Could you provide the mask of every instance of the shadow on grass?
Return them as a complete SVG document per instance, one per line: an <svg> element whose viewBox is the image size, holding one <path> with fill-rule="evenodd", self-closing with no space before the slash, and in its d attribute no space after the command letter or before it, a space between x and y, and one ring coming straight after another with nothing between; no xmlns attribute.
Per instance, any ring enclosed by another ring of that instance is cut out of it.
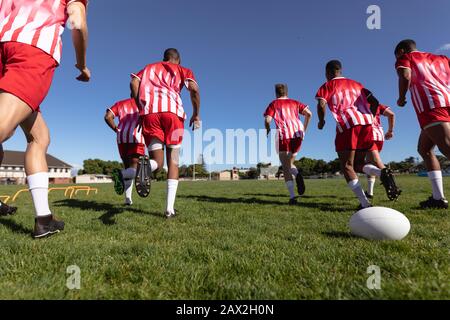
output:
<svg viewBox="0 0 450 320"><path fill-rule="evenodd" d="M13 232L19 234L24 234L29 235L34 231L26 228L21 225L22 224L17 224L17 223L9 219L5 218L0 218L0 224L8 228Z"/></svg>
<svg viewBox="0 0 450 320"><path fill-rule="evenodd" d="M304 208L308 208L318 210L323 212L340 213L342 214L356 212L355 207L356 209L356 203L355 206L354 206L340 202L338 203L331 203L313 202L315 203L310 202L306 202L302 201L303 196L299 200L299 204L297 205ZM342 200L344 199L339 199Z"/></svg>
<svg viewBox="0 0 450 320"><path fill-rule="evenodd" d="M93 201L82 200L74 199L65 199L54 203L55 206L60 207L77 208L82 210L91 211L97 211L101 212L104 211L104 214L97 218L102 221L103 224L108 225L116 225L115 216L124 212L132 212L138 214L143 214L152 215L160 218L164 218L164 215L154 212L149 212L138 209L131 207L120 206L120 205L109 203L101 203Z"/></svg>
<svg viewBox="0 0 450 320"><path fill-rule="evenodd" d="M252 196L269 197L278 198L284 195L276 194L269 194L259 193L261 194L255 193L247 193L242 195L247 196ZM301 196L301 198L306 199L322 198L337 199L338 197L333 195L329 195L313 196L303 195L305 196Z"/></svg>
<svg viewBox="0 0 450 320"><path fill-rule="evenodd" d="M328 232L322 232L322 234L330 238L345 239L358 239L358 237L354 236L350 233L348 232L334 231L330 231Z"/></svg>
<svg viewBox="0 0 450 320"><path fill-rule="evenodd" d="M181 198L194 200L202 202L223 203L231 203L250 204L273 205L288 205L288 201L283 202L281 201L266 200L260 199L254 197L250 198L233 198L215 197L203 195L180 195L179 197Z"/></svg>

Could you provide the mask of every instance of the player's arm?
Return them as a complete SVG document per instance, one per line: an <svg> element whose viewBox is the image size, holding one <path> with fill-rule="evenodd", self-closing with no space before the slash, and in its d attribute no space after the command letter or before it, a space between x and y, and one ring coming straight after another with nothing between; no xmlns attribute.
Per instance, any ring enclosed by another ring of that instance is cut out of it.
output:
<svg viewBox="0 0 450 320"><path fill-rule="evenodd" d="M194 81L190 80L188 80L187 90L188 89L190 93L191 102L193 107L193 114L191 118L189 126L193 128L193 130L198 129L200 125L201 120L200 117L200 93L198 84Z"/></svg>
<svg viewBox="0 0 450 320"><path fill-rule="evenodd" d="M372 92L367 89L364 88L362 91L366 98L370 106L371 113L375 116L377 113L379 106L380 105L378 100L372 93Z"/></svg>
<svg viewBox="0 0 450 320"><path fill-rule="evenodd" d="M324 99L320 99L319 97L318 101L317 108L319 120L318 128L321 130L325 127L326 122L325 119L327 103Z"/></svg>
<svg viewBox="0 0 450 320"><path fill-rule="evenodd" d="M395 118L395 113L390 109L386 109L383 114L383 115L387 117L388 119L389 128L385 135L386 140L391 140L394 136Z"/></svg>
<svg viewBox="0 0 450 320"><path fill-rule="evenodd" d="M399 98L397 102L398 106L403 107L407 104L406 96L411 84L411 69L407 68L399 68L398 67L397 72L399 79Z"/></svg>
<svg viewBox="0 0 450 320"><path fill-rule="evenodd" d="M112 111L108 109L106 112L104 119L107 125L115 132L119 131L118 130L118 128L114 120L115 118L115 116Z"/></svg>
<svg viewBox="0 0 450 320"><path fill-rule="evenodd" d="M131 81L130 83L131 99L132 97L135 101L139 109L141 108L141 105L139 99L139 92L141 81L142 80L135 76L133 76Z"/></svg>
<svg viewBox="0 0 450 320"><path fill-rule="evenodd" d="M84 4L78 1L76 1L69 4L67 10L69 17L69 22L72 27L72 39L76 54L76 67L81 73L76 79L83 82L87 82L90 80L91 76L90 70L88 69L86 61L86 57L88 42L88 31L86 13L86 8Z"/></svg>
<svg viewBox="0 0 450 320"><path fill-rule="evenodd" d="M271 131L271 123L273 119L271 116L265 116L265 120L264 122L267 136L269 136L269 135Z"/></svg>
<svg viewBox="0 0 450 320"><path fill-rule="evenodd" d="M304 117L305 118L304 123L304 129L305 133L306 133L310 123L312 116L312 112L308 109L310 108L307 108L303 110L302 114Z"/></svg>

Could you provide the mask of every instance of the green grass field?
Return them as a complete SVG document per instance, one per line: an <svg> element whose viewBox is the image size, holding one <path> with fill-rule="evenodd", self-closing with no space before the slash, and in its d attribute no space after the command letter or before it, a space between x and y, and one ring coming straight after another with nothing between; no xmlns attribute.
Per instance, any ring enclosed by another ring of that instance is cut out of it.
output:
<svg viewBox="0 0 450 320"><path fill-rule="evenodd" d="M308 191L298 207L288 207L284 182L184 182L180 184L177 206L180 213L177 219L168 221L163 218L165 199L165 183L154 183L150 199L138 199L135 194L135 206L129 209L122 206L122 198L114 195L111 185L101 186L97 196L78 195L75 199L66 199L61 192L51 193L52 208L56 214L66 222L66 231L54 237L38 241L32 240L30 235L34 220L30 196L25 193L17 202L21 212L10 218L0 218L0 299L296 299L450 299L450 219L447 211L425 211L418 209L418 202L427 198L432 191L426 178L402 177L397 180L405 192L398 203L390 203L385 200L384 190L377 185L375 205L392 207L406 214L412 223L412 232L403 242L373 242L351 237L347 224L357 204L343 180L307 180ZM81 270L81 290L70 290L66 287L67 267L76 264ZM374 264L381 268L381 290L369 290L366 285L368 277L367 268ZM0 195L13 193L16 188L0 187Z"/></svg>

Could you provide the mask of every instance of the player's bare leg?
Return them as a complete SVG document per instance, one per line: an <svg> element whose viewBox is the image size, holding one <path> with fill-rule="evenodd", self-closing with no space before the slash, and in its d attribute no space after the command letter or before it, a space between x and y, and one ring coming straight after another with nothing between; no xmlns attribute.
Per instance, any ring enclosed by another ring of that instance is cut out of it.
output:
<svg viewBox="0 0 450 320"><path fill-rule="evenodd" d="M0 91L0 119L3 121L0 121L0 145L7 140L14 134L15 130L20 123L29 116L32 112L31 108L24 102L20 99L13 95L2 91ZM17 208L9 206L1 202L0 203L0 215L5 216L14 214L17 210ZM1 148L1 154L0 165L3 159L3 148Z"/></svg>
<svg viewBox="0 0 450 320"><path fill-rule="evenodd" d="M290 195L290 198L289 205L296 205L297 203L297 198L295 193L293 176L292 171L292 165L293 163L292 158L293 158L291 153L285 152L280 152L279 157L282 165L285 182L287 188Z"/></svg>
<svg viewBox="0 0 450 320"><path fill-rule="evenodd" d="M50 137L48 128L41 114L37 112L33 112L21 125L27 139L27 149L25 155L25 168L27 180L32 197L36 215L34 234L34 238L39 238L46 237L64 230L64 223L55 219L49 207L48 198L49 179L48 174L48 168L46 158L47 149L50 143Z"/></svg>
<svg viewBox="0 0 450 320"><path fill-rule="evenodd" d="M366 158L369 163L374 165L378 168L382 170L386 168L382 160L381 159L380 154L378 150L372 150L374 151L369 151L367 154L367 158ZM376 176L374 175L367 175L368 184L368 188L366 194L366 196L370 199L372 199L374 194L374 188L376 181Z"/></svg>
<svg viewBox="0 0 450 320"><path fill-rule="evenodd" d="M439 142L443 150L446 150L446 143L448 143L447 138L441 139L432 140L437 137L438 134L445 134L447 129L446 126L439 128L441 126L436 126L422 131L419 138L418 151L421 156L424 160L432 187L432 191L433 195L426 201L421 202L420 204L422 208L439 208L448 209L448 202L445 198L443 183L442 173L440 164L434 152L436 145L435 141L443 140ZM448 157L442 150L441 151Z"/></svg>
<svg viewBox="0 0 450 320"><path fill-rule="evenodd" d="M299 196L303 196L305 194L306 190L306 188L303 176L302 175L302 174L295 165L296 156L298 156L295 154L291 156L291 173L294 177L296 182L297 187L297 191L299 195Z"/></svg>
<svg viewBox="0 0 450 320"><path fill-rule="evenodd" d="M349 187L353 192L358 199L360 203L360 208L366 208L370 207L370 203L365 194L363 188L362 188L355 170L354 168L355 162L355 156L358 164L361 167L360 161L364 161L365 155L359 152L351 151L343 151L338 153L341 165L341 168Z"/></svg>
<svg viewBox="0 0 450 320"><path fill-rule="evenodd" d="M167 192L166 218L171 218L175 217L176 213L174 206L176 198L177 191L179 180L179 164L180 150L180 146L168 146L166 150L167 163L168 169Z"/></svg>
<svg viewBox="0 0 450 320"><path fill-rule="evenodd" d="M135 179L137 173L137 169L139 161L139 155L134 155L122 160L124 164L125 169L123 171L122 169L122 174L124 186L125 196L125 205L131 206L133 203L132 199L133 183Z"/></svg>

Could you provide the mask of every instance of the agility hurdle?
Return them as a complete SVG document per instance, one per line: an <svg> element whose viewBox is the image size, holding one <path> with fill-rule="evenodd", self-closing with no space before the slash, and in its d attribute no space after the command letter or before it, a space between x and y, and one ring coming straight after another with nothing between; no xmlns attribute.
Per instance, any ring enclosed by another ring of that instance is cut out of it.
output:
<svg viewBox="0 0 450 320"><path fill-rule="evenodd" d="M0 199L4 199L2 200L5 204L9 201L10 197L11 196L0 196Z"/></svg>
<svg viewBox="0 0 450 320"><path fill-rule="evenodd" d="M29 189L22 189L18 191L17 191L15 195L13 197L11 201L14 202L15 202L19 195L24 192L29 192Z"/></svg>
<svg viewBox="0 0 450 320"><path fill-rule="evenodd" d="M64 196L69 198L72 199L74 195L77 195L79 191L85 191L86 195L90 195L91 192L95 192L95 194L98 194L98 189L96 188L92 188L88 186L70 186L68 187L57 187L49 188L49 193L55 191L64 191ZM15 202L20 195L25 192L29 192L29 189L22 189L18 191L17 191L12 198L9 196L0 196L1 199L5 199L4 202L6 203L11 199L11 202Z"/></svg>

